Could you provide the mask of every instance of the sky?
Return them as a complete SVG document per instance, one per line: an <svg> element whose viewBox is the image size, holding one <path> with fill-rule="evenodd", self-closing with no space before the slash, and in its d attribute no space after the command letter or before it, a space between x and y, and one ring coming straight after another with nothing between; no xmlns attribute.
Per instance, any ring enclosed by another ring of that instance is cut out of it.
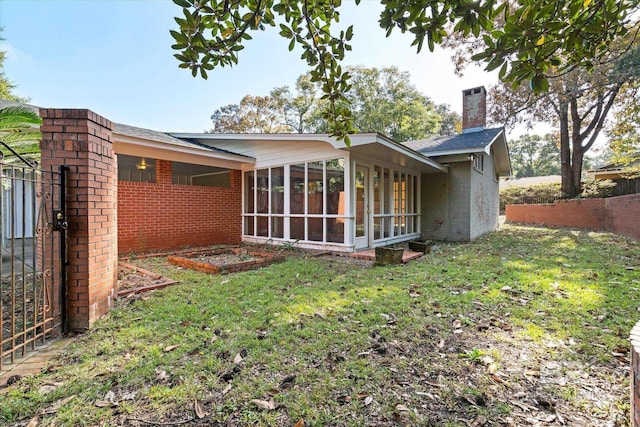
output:
<svg viewBox="0 0 640 427"><path fill-rule="evenodd" d="M182 15L181 8L168 0L0 0L0 25L3 29L0 49L6 51L5 73L17 86L16 95L30 98L30 103L38 106L68 108L87 108L115 122L163 131L200 132L211 128L210 114L222 106L238 102L246 95L267 95L272 88L286 85L293 86L297 77L308 70L298 51L288 52L287 41L279 36L277 27L255 33L242 52L237 66L212 70L207 80L192 77L190 70L179 69L171 46L173 42L168 30L178 29L173 17ZM489 74L474 66L469 68L462 79L455 75L450 52L439 49L433 53L425 48L419 55L411 45L411 36L397 33L388 38L377 23L380 10L380 1L363 0L357 7L352 0L345 0L341 15L341 25L354 24L353 50L347 53L344 64L372 67L396 66L402 71L409 71L414 86L437 103L447 103L460 114L462 109L462 90L483 85L489 87L497 82L496 73Z"/></svg>

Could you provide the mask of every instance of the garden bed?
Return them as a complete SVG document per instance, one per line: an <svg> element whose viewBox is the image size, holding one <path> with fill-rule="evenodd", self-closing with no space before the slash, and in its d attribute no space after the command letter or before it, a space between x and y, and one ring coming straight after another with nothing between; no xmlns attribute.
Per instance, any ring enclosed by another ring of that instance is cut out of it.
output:
<svg viewBox="0 0 640 427"><path fill-rule="evenodd" d="M117 288L119 297L125 296L136 293L159 289L178 283L177 281L165 277L134 265L121 261L118 263L118 279Z"/></svg>
<svg viewBox="0 0 640 427"><path fill-rule="evenodd" d="M284 260L284 256L279 254L256 251L250 251L240 248L220 248L207 251L200 251L190 254L188 253L183 256L170 256L166 259L171 263L182 267L213 274L225 274L256 269L270 265Z"/></svg>

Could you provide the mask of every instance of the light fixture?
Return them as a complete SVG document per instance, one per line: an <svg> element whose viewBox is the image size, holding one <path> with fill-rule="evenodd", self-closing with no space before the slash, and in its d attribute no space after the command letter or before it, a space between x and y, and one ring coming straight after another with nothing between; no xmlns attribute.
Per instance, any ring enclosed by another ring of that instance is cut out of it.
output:
<svg viewBox="0 0 640 427"><path fill-rule="evenodd" d="M146 158L141 158L141 160L136 164L136 168L141 171L146 169L148 165L146 164L145 159Z"/></svg>

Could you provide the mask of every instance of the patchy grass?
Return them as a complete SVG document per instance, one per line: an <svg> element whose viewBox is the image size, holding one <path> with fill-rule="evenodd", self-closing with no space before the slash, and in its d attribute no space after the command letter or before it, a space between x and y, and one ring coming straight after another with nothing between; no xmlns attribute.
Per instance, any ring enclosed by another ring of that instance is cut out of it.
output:
<svg viewBox="0 0 640 427"><path fill-rule="evenodd" d="M566 425L599 426L628 424L628 359L628 333L638 319L638 291L640 287L640 244L609 234L508 226L471 244L442 244L432 253L403 267L371 267L335 257L307 258L301 255L261 270L224 276L212 276L171 266L163 258L139 261L142 266L180 281L182 285L121 301L111 315L71 345L46 373L23 380L5 391L0 408L0 423L22 425L37 416L42 425L136 425L185 422L189 425L292 426L302 419L305 426L418 425L448 426L481 425Z"/></svg>

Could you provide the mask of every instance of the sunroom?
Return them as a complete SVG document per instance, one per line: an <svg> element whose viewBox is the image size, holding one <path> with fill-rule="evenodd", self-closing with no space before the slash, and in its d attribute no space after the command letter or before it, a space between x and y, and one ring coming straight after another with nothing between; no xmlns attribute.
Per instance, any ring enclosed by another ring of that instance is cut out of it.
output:
<svg viewBox="0 0 640 427"><path fill-rule="evenodd" d="M420 236L420 187L422 174L447 172L445 167L421 155L378 134L359 134L351 136L350 147L326 135L306 134L250 135L197 134L171 134L176 137L257 159L254 165L243 167L242 178L242 240L246 242L288 245L304 248L349 252L412 239Z"/></svg>

